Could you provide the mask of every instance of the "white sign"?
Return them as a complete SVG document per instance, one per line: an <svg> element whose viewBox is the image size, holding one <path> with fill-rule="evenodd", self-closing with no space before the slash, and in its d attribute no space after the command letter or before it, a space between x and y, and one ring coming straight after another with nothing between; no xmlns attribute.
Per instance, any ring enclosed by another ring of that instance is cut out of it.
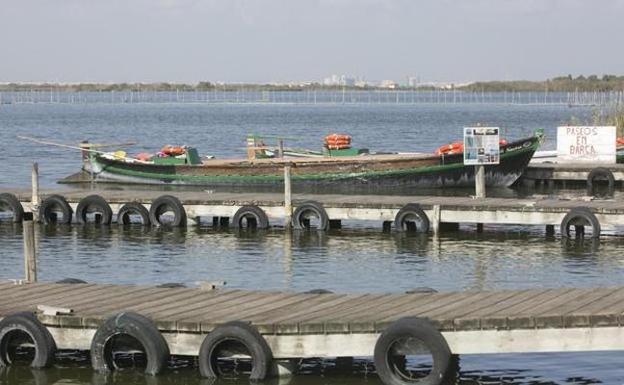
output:
<svg viewBox="0 0 624 385"><path fill-rule="evenodd" d="M499 136L499 127L466 127L464 130L464 165L478 165L499 164L500 157Z"/></svg>
<svg viewBox="0 0 624 385"><path fill-rule="evenodd" d="M562 163L616 163L616 126L563 126L558 128L557 137L557 162Z"/></svg>

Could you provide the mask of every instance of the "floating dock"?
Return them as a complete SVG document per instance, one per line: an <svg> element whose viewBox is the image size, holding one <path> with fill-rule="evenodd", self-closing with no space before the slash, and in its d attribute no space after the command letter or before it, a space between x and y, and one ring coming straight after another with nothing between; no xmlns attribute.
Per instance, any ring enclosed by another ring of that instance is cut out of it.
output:
<svg viewBox="0 0 624 385"><path fill-rule="evenodd" d="M295 228L307 228L311 217L319 219L318 228L322 230L343 225L341 221L375 221L384 223L384 229L389 230L392 223L397 230L432 231L436 233L445 228L445 224L457 225L461 224L532 225L546 226L547 232L553 233L556 225L566 237L571 229L579 231L579 226L592 228L592 236L598 237L603 229L616 230L624 221L624 202L612 199L551 199L547 198L527 199L422 196L327 195L314 195L308 194L292 195L293 214L286 210L284 196L276 193L241 193L183 192L167 193L155 191L108 190L69 190L49 191L42 193L39 207L32 208L30 194L27 190L2 191L16 197L25 210L38 210L42 221L52 221L46 213L51 210L59 210L59 198L68 204L67 223L80 219L76 212L110 211L105 222L110 223L126 203L143 206L145 211L149 211L153 224L158 224L160 213L171 209L177 217L172 222L179 225L186 223L200 223L207 220L215 224L229 224L239 227L244 216L251 217L259 227L267 227L271 224L282 223L287 216L292 216L292 222ZM163 203L162 194L171 197ZM416 222L419 226L410 226L410 222ZM42 207L50 203L48 211ZM55 197L53 202L47 202L50 197ZM154 207L154 202L158 202L158 207ZM93 200L94 194L99 199Z"/></svg>
<svg viewBox="0 0 624 385"><path fill-rule="evenodd" d="M543 163L537 163L531 162L524 172L521 178L521 183L528 186L543 185L551 187L566 187L569 185L586 185L590 175L594 170L598 169L607 170L610 174L614 182L621 185L624 180L624 164L609 164L605 165L577 164ZM609 178L608 173L607 176L601 176L605 179Z"/></svg>
<svg viewBox="0 0 624 385"><path fill-rule="evenodd" d="M584 289L539 289L506 291L420 292L409 294L315 294L191 288L162 288L139 286L84 284L26 284L0 283L0 327L0 341L7 336L9 316L21 312L34 312L36 316L34 323L47 330L54 341L55 349L92 350L100 348L94 341L107 333L133 335L134 331L124 328L124 314L134 314L135 326L155 329L151 333L139 333L139 339L163 337L167 355L202 356L202 345L211 334L236 321L250 327L267 346L273 363L309 357L375 357L376 366L384 365L376 350L385 332L407 338L415 334L431 352L436 351L436 343L446 347L449 354L597 351L624 349L624 287ZM383 381L389 380L387 372L377 369ZM434 353L434 371L441 358ZM143 316L147 321L137 322Z"/></svg>

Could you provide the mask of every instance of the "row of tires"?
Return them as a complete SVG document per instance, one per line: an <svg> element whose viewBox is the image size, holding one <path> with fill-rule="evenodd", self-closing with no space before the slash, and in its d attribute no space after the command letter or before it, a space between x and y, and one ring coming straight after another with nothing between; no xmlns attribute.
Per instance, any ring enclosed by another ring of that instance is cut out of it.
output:
<svg viewBox="0 0 624 385"><path fill-rule="evenodd" d="M122 206L117 214L117 223L122 224L129 224L131 215L138 216L144 226L154 225L159 226L163 225L162 217L166 212L170 212L174 215L167 225L174 227L186 226L187 215L183 205L177 197L165 195L155 199L151 204L149 212L142 204L134 202L128 203ZM297 206L292 219L295 229L307 229L311 227L311 220L316 220L315 227L319 230L326 230L330 228L330 218L321 203L314 201L306 201ZM418 204L408 204L399 210L394 219L395 230L402 232L406 231L427 233L430 228L430 222L428 216ZM46 224L52 223L67 224L72 222L73 210L63 196L53 195L44 199L39 208L39 216L41 221ZM588 226L592 229L592 237L599 237L601 230L600 223L594 214L586 207L577 207L569 211L560 224L561 233L563 237L570 237L573 226L577 229ZM98 195L91 195L82 199L77 206L75 215L77 223L86 223L89 213L97 212L100 216L98 222L102 224L112 224L113 214L110 206L104 198ZM239 208L232 218L232 224L234 228L248 227L263 229L269 228L269 219L264 210L257 206L249 205ZM21 222L25 211L16 196L4 192L0 197L0 203L10 208L13 213L13 221Z"/></svg>
<svg viewBox="0 0 624 385"><path fill-rule="evenodd" d="M113 212L107 201L99 195L90 195L80 200L75 213L70 205L62 195L52 195L45 198L40 204L38 213L40 221L46 224L71 224L75 215L75 222L82 224L87 223L89 215L95 213L95 219L98 223L107 225L113 222ZM140 223L145 226L155 225L159 226L163 224L161 219L163 214L169 211L173 213L173 219L168 225L175 227L186 225L186 213L182 204L175 196L165 195L153 200L149 211L142 204L135 202L126 203L119 210L117 214L117 222L124 225L131 223L131 216L135 216L140 219ZM0 198L0 204L9 208L13 213L12 220L17 223L23 221L24 209L17 197L9 193L1 193Z"/></svg>
<svg viewBox="0 0 624 385"><path fill-rule="evenodd" d="M135 202L128 203L122 206L117 214L117 223L122 224L129 224L132 215L136 216L144 226L163 226L162 216L167 212L172 213L172 219L165 225L173 227L185 226L187 222L187 215L184 207L177 197L165 195L154 199L148 211L142 204ZM293 214L293 226L297 229L306 229L313 226L319 230L326 230L330 228L330 219L322 204L315 201L308 201L298 204ZM45 224L70 224L74 217L73 209L62 195L51 195L43 200L39 207L39 219ZM99 195L90 195L80 200L77 206L75 214L75 221L81 224L88 222L88 214L97 213L97 222L106 225L111 224L113 220L113 212L107 201ZM424 232L429 231L429 220L418 204L408 204L400 210L395 219L396 228L400 231L414 230ZM257 206L247 205L238 209L232 219L232 226L236 228L245 227L251 227L259 229L269 229L269 219L264 210ZM24 209L17 197L9 193L1 193L0 198L0 206L6 206L13 212L12 221L21 222L24 215ZM415 219L419 223L418 227L413 224Z"/></svg>
<svg viewBox="0 0 624 385"><path fill-rule="evenodd" d="M383 382L388 385L419 384L440 384L452 371L452 354L444 337L428 320L409 317L398 320L387 328L377 340L374 351L374 359L377 372ZM108 372L116 369L114 344L115 339L129 337L138 342L146 357L145 373L151 375L159 374L167 368L170 352L168 344L152 320L137 313L123 312L108 319L97 329L91 341L90 352L92 368L99 372ZM207 378L215 378L222 377L218 362L223 352L240 356L245 355L250 357L251 369L248 374L251 381L263 380L272 373L273 361L273 354L269 345L256 328L246 322L232 321L219 326L206 335L199 349L198 364L201 375ZM30 366L36 369L46 368L53 365L57 348L56 343L52 335L33 313L23 312L10 315L0 321L0 366L10 366L13 362L12 351L18 341L34 347L34 354ZM428 372L416 383L405 365L405 357L410 354L409 348L416 340L433 360Z"/></svg>

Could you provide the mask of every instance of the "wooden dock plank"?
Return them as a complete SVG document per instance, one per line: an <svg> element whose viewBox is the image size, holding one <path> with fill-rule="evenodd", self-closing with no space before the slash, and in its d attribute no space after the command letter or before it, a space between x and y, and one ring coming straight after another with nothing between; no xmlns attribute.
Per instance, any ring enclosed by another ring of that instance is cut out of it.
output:
<svg viewBox="0 0 624 385"><path fill-rule="evenodd" d="M356 321L367 322L371 322L380 319L385 319L389 317L397 317L397 314L401 313L402 309L411 308L420 308L429 305L433 303L437 303L447 297L454 295L454 293L444 293L432 294L409 294L404 296L404 298L398 301L394 301L386 306L382 306L380 309L373 312L367 311L355 314L344 318L352 322Z"/></svg>
<svg viewBox="0 0 624 385"><path fill-rule="evenodd" d="M77 289L63 285L55 286L49 286L42 290L42 288L36 285L29 285L24 290L23 295L15 294L7 298L3 298L3 306L7 308L11 308L14 306L18 307L26 304L30 304L34 301L46 301L51 298L53 298L61 294L71 295ZM91 288L94 285L90 285Z"/></svg>
<svg viewBox="0 0 624 385"><path fill-rule="evenodd" d="M472 310L462 316L455 318L456 327L461 328L467 325L474 325L478 323L480 329L495 329L504 328L506 324L506 319L501 322L497 322L498 320L492 317L501 312L504 312L508 309L536 298L536 297L545 293L548 289L537 290L534 289L530 290L524 290L516 292L514 295L493 305L486 307L480 307Z"/></svg>
<svg viewBox="0 0 624 385"><path fill-rule="evenodd" d="M589 319L584 319L577 317L569 316L572 314L578 309L585 305L593 303L600 302L609 295L616 291L615 289L600 288L595 290L580 292L579 295L573 300L566 304L564 304L547 309L536 316L536 323L539 328L542 325L551 325L558 323L564 327L589 326Z"/></svg>
<svg viewBox="0 0 624 385"><path fill-rule="evenodd" d="M248 297L250 293L248 291L236 290L221 290L217 292L206 292L193 297L178 301L171 301L167 303L156 303L143 310L156 316L171 320L185 317L189 318L196 314L201 314L211 307L227 303L228 304L241 298Z"/></svg>
<svg viewBox="0 0 624 385"><path fill-rule="evenodd" d="M212 306L195 306L183 314L179 312L177 316L168 318L179 320L194 320L200 322L211 322L222 314L240 309L247 304L253 303L257 301L261 303L272 295L264 292L254 292L244 291L239 295L233 296L225 302L222 302L220 297L217 303L223 303L227 306L210 307ZM161 317L160 313L154 315Z"/></svg>
<svg viewBox="0 0 624 385"><path fill-rule="evenodd" d="M427 303L422 306L415 307L410 304L407 304L403 307L396 309L395 313L379 319L377 320L378 322L387 323L402 317L427 316L426 313L434 311L438 309L453 305L464 300L469 300L475 296L476 292L457 292L446 296L438 294L432 294L432 298L436 300Z"/></svg>

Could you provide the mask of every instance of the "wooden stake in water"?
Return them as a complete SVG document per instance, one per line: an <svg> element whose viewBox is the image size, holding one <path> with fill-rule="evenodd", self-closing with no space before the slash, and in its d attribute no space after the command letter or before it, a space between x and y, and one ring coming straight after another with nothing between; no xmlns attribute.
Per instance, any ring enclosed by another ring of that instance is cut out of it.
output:
<svg viewBox="0 0 624 385"><path fill-rule="evenodd" d="M283 158L284 156L284 143L283 139L279 139L278 144L278 158Z"/></svg>
<svg viewBox="0 0 624 385"><path fill-rule="evenodd" d="M285 219L285 224L284 224L287 229L292 227L292 205L291 182L291 166L287 164L284 168L284 183L285 189L284 191L285 195L284 199Z"/></svg>
<svg viewBox="0 0 624 385"><path fill-rule="evenodd" d="M477 198L485 198L486 196L485 170L485 165L475 165L475 190Z"/></svg>
<svg viewBox="0 0 624 385"><path fill-rule="evenodd" d="M33 217L33 213L29 212L25 212L23 219L23 228L24 250L25 276L26 282L32 283L37 282L36 250L35 247L35 234Z"/></svg>
<svg viewBox="0 0 624 385"><path fill-rule="evenodd" d="M38 163L34 162L32 166L32 188L31 207L32 213L33 211L34 220L38 220L38 212L40 203L39 192L39 180Z"/></svg>

